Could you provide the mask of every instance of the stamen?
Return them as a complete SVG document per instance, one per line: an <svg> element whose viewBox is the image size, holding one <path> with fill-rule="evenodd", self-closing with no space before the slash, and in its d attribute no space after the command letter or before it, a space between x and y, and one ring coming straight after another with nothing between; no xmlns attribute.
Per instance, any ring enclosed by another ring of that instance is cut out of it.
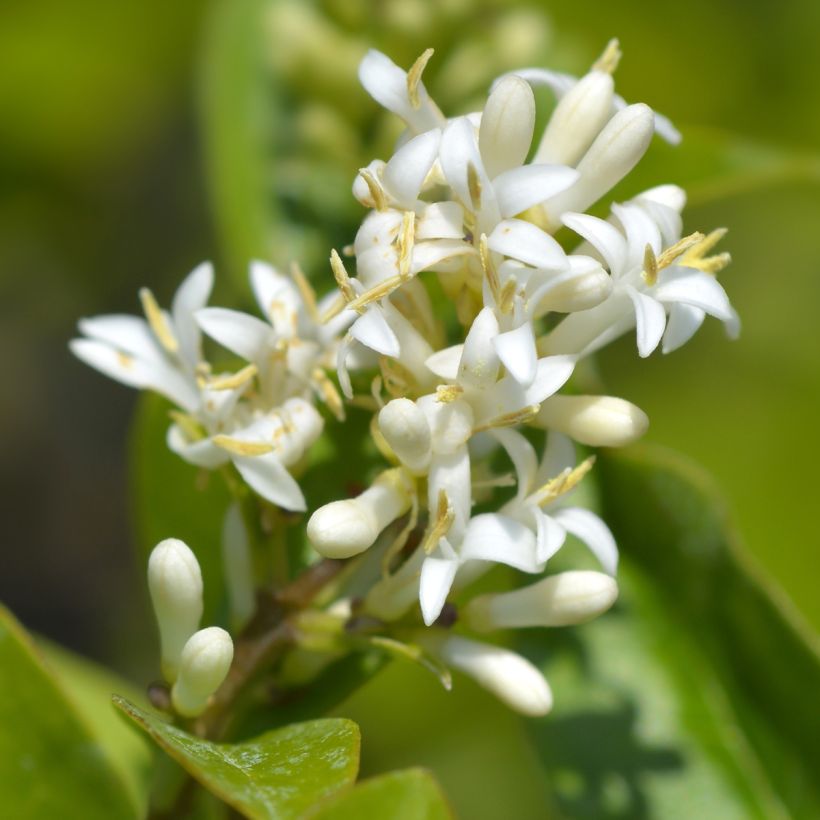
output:
<svg viewBox="0 0 820 820"><path fill-rule="evenodd" d="M460 397L464 391L462 387L458 385L439 385L436 389L436 401L442 403L451 403Z"/></svg>
<svg viewBox="0 0 820 820"><path fill-rule="evenodd" d="M298 263L294 261L291 263L290 270L291 276L295 283L301 295L309 315L314 322L319 322L319 315L315 290L314 290Z"/></svg>
<svg viewBox="0 0 820 820"><path fill-rule="evenodd" d="M183 432L187 439L192 442L200 440L205 437L205 433L201 425L190 415L177 410L169 410L169 416Z"/></svg>
<svg viewBox="0 0 820 820"><path fill-rule="evenodd" d="M337 251L334 249L331 251L330 262L333 274L338 286L345 301L349 303L353 301L356 297L350 278L342 261Z"/></svg>
<svg viewBox="0 0 820 820"><path fill-rule="evenodd" d="M327 375L323 369L316 367L312 373L312 378L316 382L316 386L321 397L336 418L340 421L345 421L345 416L344 407L342 399L332 380Z"/></svg>
<svg viewBox="0 0 820 820"><path fill-rule="evenodd" d="M411 104L414 109L418 109L421 104L419 93L419 86L422 74L427 64L434 53L434 49L428 48L418 58L408 72L406 81L408 96Z"/></svg>
<svg viewBox="0 0 820 820"><path fill-rule="evenodd" d="M219 434L213 437L212 442L217 446L235 455L244 456L259 456L271 452L275 449L273 445L265 442L251 442L239 440L226 435Z"/></svg>
<svg viewBox="0 0 820 820"><path fill-rule="evenodd" d="M480 210L481 202L482 187L478 172L473 163L469 162L467 168L467 175L468 189L472 206L474 211Z"/></svg>
<svg viewBox="0 0 820 820"><path fill-rule="evenodd" d="M411 211L405 211L403 214L402 225L398 238L399 258L399 277L403 280L409 278L410 274L414 241L415 219L415 213Z"/></svg>
<svg viewBox="0 0 820 820"><path fill-rule="evenodd" d="M496 304L500 304L500 282L497 271L492 261L488 244L488 239L486 234L482 233L479 240L479 254L482 267L485 276Z"/></svg>
<svg viewBox="0 0 820 820"><path fill-rule="evenodd" d="M199 382L201 386L213 391L232 390L237 388L245 384L256 376L258 372L256 365L250 364L236 373L213 377L204 379Z"/></svg>
<svg viewBox="0 0 820 820"><path fill-rule="evenodd" d="M474 434L495 428L508 427L529 422L536 416L540 409L540 404L532 404L515 411L495 417L487 422L472 429Z"/></svg>
<svg viewBox="0 0 820 820"><path fill-rule="evenodd" d="M347 303L343 295L340 294L328 307L319 319L320 324L325 324L329 322L338 315L345 309Z"/></svg>
<svg viewBox="0 0 820 820"><path fill-rule="evenodd" d="M592 71L601 71L609 74L613 74L619 64L622 54L617 37L609 41L602 54L592 66Z"/></svg>
<svg viewBox="0 0 820 820"><path fill-rule="evenodd" d="M422 542L422 547L425 553L429 555L436 547L441 539L447 535L455 517L455 512L450 502L444 489L440 489L438 497L438 504L435 518L429 527Z"/></svg>
<svg viewBox="0 0 820 820"><path fill-rule="evenodd" d="M503 286L499 295L499 309L502 314L508 314L512 312L513 305L516 292L517 282L515 277L510 277Z"/></svg>
<svg viewBox="0 0 820 820"><path fill-rule="evenodd" d="M400 274L389 277L369 290L364 292L348 303L347 307L361 313L370 304L387 296L402 285L405 280Z"/></svg>
<svg viewBox="0 0 820 820"><path fill-rule="evenodd" d="M388 548L382 558L382 577L386 578L390 576L390 566L393 560L402 550L406 544L409 536L416 527L418 522L419 503L417 493L413 492L411 498L411 505L410 514L407 522L391 545Z"/></svg>
<svg viewBox="0 0 820 820"><path fill-rule="evenodd" d="M580 483L580 482L591 469L595 461L595 456L591 456L582 462L574 468L567 468L557 476L547 482L531 496L537 505L543 507L571 490Z"/></svg>
<svg viewBox="0 0 820 820"><path fill-rule="evenodd" d="M392 398L405 397L408 395L410 386L412 380L408 371L396 361L385 356L379 357L379 364L385 390Z"/></svg>
<svg viewBox="0 0 820 820"><path fill-rule="evenodd" d="M681 239L677 242L665 249L658 258L658 270L661 270L670 265L679 257L684 253L700 243L705 239L704 235L700 232L695 232Z"/></svg>
<svg viewBox="0 0 820 820"><path fill-rule="evenodd" d="M644 258L644 268L642 275L646 283L651 286L657 282L658 267L657 260L651 245L647 243L645 247Z"/></svg>
<svg viewBox="0 0 820 820"><path fill-rule="evenodd" d="M145 287L140 289L139 295L147 321L157 339L168 353L176 354L179 349L179 344L172 332L164 315L151 291Z"/></svg>
<svg viewBox="0 0 820 820"><path fill-rule="evenodd" d="M359 173L367 185L376 209L381 212L387 209L388 205L387 197L379 181L369 169L365 168L360 168Z"/></svg>
<svg viewBox="0 0 820 820"><path fill-rule="evenodd" d="M731 254L725 252L708 257L706 255L728 232L726 228L718 228L710 233L686 252L681 259L681 264L694 268L713 275L724 269L731 262Z"/></svg>

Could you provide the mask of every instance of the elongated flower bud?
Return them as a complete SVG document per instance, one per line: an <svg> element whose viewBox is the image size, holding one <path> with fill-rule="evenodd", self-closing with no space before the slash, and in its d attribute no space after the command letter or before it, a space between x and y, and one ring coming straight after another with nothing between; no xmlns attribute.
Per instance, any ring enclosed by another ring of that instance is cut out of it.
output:
<svg viewBox="0 0 820 820"><path fill-rule="evenodd" d="M570 273L561 274L553 281L541 287L532 297L535 308L532 315L540 316L550 311L568 313L587 310L600 304L608 298L612 291L613 285L611 277L595 259L581 255L568 256L571 267Z"/></svg>
<svg viewBox="0 0 820 820"><path fill-rule="evenodd" d="M647 150L654 132L654 114L648 106L639 103L627 107L618 112L605 126L577 166L580 177L572 186L548 199L543 206L549 223L555 228L560 227L560 216L567 211L583 212L611 189L632 170Z"/></svg>
<svg viewBox="0 0 820 820"><path fill-rule="evenodd" d="M192 635L185 645L180 659L179 674L171 692L173 707L181 716L194 717L202 713L207 706L210 698L223 682L229 670L233 657L233 643L229 633L218 627L210 627L199 631Z"/></svg>
<svg viewBox="0 0 820 820"><path fill-rule="evenodd" d="M149 590L160 634L162 673L169 682L176 680L180 656L186 643L199 626L203 608L203 588L201 572L196 557L186 544L179 540L171 538L160 542L151 553L148 564L148 580Z"/></svg>
<svg viewBox="0 0 820 820"><path fill-rule="evenodd" d="M547 577L535 584L506 593L483 595L471 601L462 613L463 620L472 629L483 632L499 629L537 626L554 627L583 623L596 617L609 609L617 598L618 590L616 581L607 574L590 571L570 571Z"/></svg>
<svg viewBox="0 0 820 820"><path fill-rule="evenodd" d="M407 476L400 467L382 473L367 490L356 498L331 502L316 510L308 521L307 534L315 549L322 555L332 558L347 558L362 552L372 545L383 529L409 509L411 499Z"/></svg>
<svg viewBox="0 0 820 820"><path fill-rule="evenodd" d="M389 402L381 409L378 419L379 428L387 443L402 463L415 473L422 473L429 464L431 453L431 431L425 414L411 399L399 398Z"/></svg>
<svg viewBox="0 0 820 820"><path fill-rule="evenodd" d="M552 115L539 145L534 161L538 163L556 163L574 166L585 153L611 116L613 103L614 85L612 76L606 72L597 70L591 72L581 79L561 98Z"/></svg>
<svg viewBox="0 0 820 820"><path fill-rule="evenodd" d="M647 431L649 424L648 416L637 406L623 399L606 396L552 396L543 402L532 423L546 429L553 429L565 434L582 444L597 447L618 447L627 445L637 440Z"/></svg>
<svg viewBox="0 0 820 820"><path fill-rule="evenodd" d="M448 636L443 640L434 642L430 647L447 664L473 678L478 684L492 693L512 709L524 715L539 716L547 714L552 709L553 699L551 689L541 672L525 658L509 650L456 636ZM431 643L422 636L421 641L423 645Z"/></svg>

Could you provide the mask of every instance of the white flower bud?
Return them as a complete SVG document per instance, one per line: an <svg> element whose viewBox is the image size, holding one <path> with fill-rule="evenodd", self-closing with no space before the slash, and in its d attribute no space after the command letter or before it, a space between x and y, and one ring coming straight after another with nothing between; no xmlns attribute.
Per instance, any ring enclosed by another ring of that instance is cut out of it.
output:
<svg viewBox="0 0 820 820"><path fill-rule="evenodd" d="M542 673L525 658L509 650L456 636L449 636L431 647L445 663L465 673L515 711L528 716L543 716L551 710L553 702L552 692ZM430 643L422 637L421 643Z"/></svg>
<svg viewBox="0 0 820 820"><path fill-rule="evenodd" d="M516 75L507 75L498 81L491 93L483 110L479 132L479 149L487 174L491 179L503 172L524 163L530 147L535 119L535 100L530 84Z"/></svg>
<svg viewBox="0 0 820 820"><path fill-rule="evenodd" d="M579 161L612 115L614 84L612 77L608 72L594 70L578 81L559 101L549 121L537 151L534 163L555 163L573 166Z"/></svg>
<svg viewBox="0 0 820 820"><path fill-rule="evenodd" d="M414 473L423 473L429 463L431 452L431 432L425 413L411 400L404 398L398 398L387 403L381 410L378 417L379 428L386 442L403 464Z"/></svg>
<svg viewBox="0 0 820 820"><path fill-rule="evenodd" d="M481 633L497 629L542 626L546 628L584 623L596 617L610 608L617 598L618 590L616 581L607 574L591 571L569 571L547 577L535 584L506 593L484 595L472 600L462 612L462 618L469 627Z"/></svg>
<svg viewBox="0 0 820 820"><path fill-rule="evenodd" d="M330 558L348 558L364 551L373 544L383 529L408 510L411 502L409 479L400 467L382 473L365 492L355 498L331 502L316 510L308 521L307 528L308 537L318 553Z"/></svg>
<svg viewBox="0 0 820 820"><path fill-rule="evenodd" d="M596 306L608 298L613 288L611 277L598 262L590 257L579 255L568 256L571 268L569 273L559 275L556 279L540 288L541 296L537 292L532 296L536 306L533 314L537 317L551 311L565 313L584 311Z"/></svg>
<svg viewBox="0 0 820 820"><path fill-rule="evenodd" d="M605 396L559 396L555 395L544 401L533 423L542 428L556 430L585 445L597 447L620 447L634 442L647 431L649 424L648 416L637 406L620 398Z"/></svg>
<svg viewBox="0 0 820 820"><path fill-rule="evenodd" d="M229 633L218 627L209 627L193 634L184 646L180 660L179 673L171 693L174 709L181 715L187 717L196 717L205 710L211 697L223 682L228 673L233 657L233 643Z"/></svg>
<svg viewBox="0 0 820 820"><path fill-rule="evenodd" d="M200 567L194 554L181 540L171 538L160 542L151 553L148 564L148 586L160 634L162 672L167 681L172 682L176 679L181 654L185 644L198 627L203 611L203 585Z"/></svg>
<svg viewBox="0 0 820 820"><path fill-rule="evenodd" d="M654 114L648 106L639 103L627 107L618 112L605 126L577 166L580 177L571 187L549 198L544 204L544 211L551 226L555 228L560 227L560 216L567 211L583 212L611 189L632 170L647 150L654 132Z"/></svg>

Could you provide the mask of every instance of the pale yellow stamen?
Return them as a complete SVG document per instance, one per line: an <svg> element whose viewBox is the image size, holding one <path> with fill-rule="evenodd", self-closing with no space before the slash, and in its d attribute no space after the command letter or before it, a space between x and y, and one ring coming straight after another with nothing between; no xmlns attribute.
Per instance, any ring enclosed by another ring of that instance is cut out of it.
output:
<svg viewBox="0 0 820 820"><path fill-rule="evenodd" d="M517 282L513 276L506 281L499 294L499 309L502 314L509 314L512 310L516 293Z"/></svg>
<svg viewBox="0 0 820 820"><path fill-rule="evenodd" d="M389 295L395 290L402 285L405 281L401 275L394 275L384 280L369 290L363 293L348 303L347 307L361 313L368 305Z"/></svg>
<svg viewBox="0 0 820 820"><path fill-rule="evenodd" d="M695 232L690 235L681 239L677 242L663 250L657 258L650 245L646 245L644 257L644 268L642 275L646 283L651 286L656 284L659 272L672 264L686 252L696 246L705 238L701 232Z"/></svg>
<svg viewBox="0 0 820 820"><path fill-rule="evenodd" d="M483 424L473 428L473 434L495 428L508 427L529 422L536 416L540 409L540 404L533 404L512 412L495 417Z"/></svg>
<svg viewBox="0 0 820 820"><path fill-rule="evenodd" d="M694 268L713 275L724 269L731 261L731 255L727 252L720 253L709 257L705 256L727 233L727 228L720 228L711 232L699 242L687 250L681 259L681 264Z"/></svg>
<svg viewBox="0 0 820 820"><path fill-rule="evenodd" d="M482 185L477 168L469 161L467 168L467 180L469 193L473 210L478 211L481 206Z"/></svg>
<svg viewBox="0 0 820 820"><path fill-rule="evenodd" d="M406 81L408 96L411 104L414 109L418 109L422 103L419 94L419 86L422 74L427 64L434 53L434 49L428 48L418 58L408 72Z"/></svg>
<svg viewBox="0 0 820 820"><path fill-rule="evenodd" d="M347 303L343 296L340 294L326 309L319 320L321 324L326 324L342 312L345 308Z"/></svg>
<svg viewBox="0 0 820 820"><path fill-rule="evenodd" d="M200 440L205 437L204 431L200 424L190 415L177 410L169 410L169 416L183 432L188 441L192 442Z"/></svg>
<svg viewBox="0 0 820 820"><path fill-rule="evenodd" d="M377 406L380 409L385 405L381 395L383 384L382 377L377 375L373 379L371 383L371 395Z"/></svg>
<svg viewBox="0 0 820 820"><path fill-rule="evenodd" d="M411 506L409 518L406 524L391 545L389 546L382 559L382 576L387 578L390 574L390 567L395 556L399 554L404 547L410 534L415 528L418 522L419 503L417 494L414 490L411 497Z"/></svg>
<svg viewBox="0 0 820 820"><path fill-rule="evenodd" d="M410 275L414 242L415 222L415 214L411 211L405 211L403 214L402 225L398 238L399 260L399 277L406 280Z"/></svg>
<svg viewBox="0 0 820 820"><path fill-rule="evenodd" d="M256 376L258 372L257 368L253 363L235 373L198 380L200 386L214 391L231 390L235 389L245 384Z"/></svg>
<svg viewBox="0 0 820 820"><path fill-rule="evenodd" d="M298 263L294 261L291 263L290 270L291 276L295 283L301 295L310 318L315 322L319 322L319 313L317 303L316 293Z"/></svg>
<svg viewBox="0 0 820 820"><path fill-rule="evenodd" d="M334 383L321 368L315 368L312 373L312 377L316 385L318 391L322 399L336 418L340 421L344 421L345 417L344 407L342 399Z"/></svg>
<svg viewBox="0 0 820 820"><path fill-rule="evenodd" d="M574 468L567 468L557 476L547 482L533 494L532 498L538 506L544 506L573 489L586 475L591 469L596 459L592 455Z"/></svg>
<svg viewBox="0 0 820 820"><path fill-rule="evenodd" d="M422 547L425 553L429 555L437 546L442 538L446 536L455 518L455 512L450 502L444 489L440 489L438 496L438 504L435 518L430 524L422 542Z"/></svg>
<svg viewBox="0 0 820 820"><path fill-rule="evenodd" d="M439 385L436 389L436 401L442 403L451 403L460 397L464 392L462 387L458 385Z"/></svg>
<svg viewBox="0 0 820 820"><path fill-rule="evenodd" d="M601 71L609 74L613 74L619 63L622 55L617 38L613 38L608 43L599 59L592 65L592 70L597 71Z"/></svg>
<svg viewBox="0 0 820 820"><path fill-rule="evenodd" d="M264 442L251 442L239 440L226 435L216 435L212 440L215 445L235 455L244 456L259 456L274 451L274 445Z"/></svg>
<svg viewBox="0 0 820 820"><path fill-rule="evenodd" d="M342 261L337 251L334 248L331 252L330 261L332 272L343 297L346 302L352 302L356 297L350 278Z"/></svg>
<svg viewBox="0 0 820 820"><path fill-rule="evenodd" d="M370 170L366 168L362 168L358 171L367 185L376 210L381 212L387 209L388 205L387 197L380 182Z"/></svg>
<svg viewBox="0 0 820 820"><path fill-rule="evenodd" d="M179 344L172 332L166 318L149 288L140 288L139 295L148 323L157 339L168 352L174 354L178 352Z"/></svg>
<svg viewBox="0 0 820 820"><path fill-rule="evenodd" d="M479 254L482 267L485 276L496 304L500 304L500 293L501 287L497 271L491 257L486 234L482 233L479 240Z"/></svg>

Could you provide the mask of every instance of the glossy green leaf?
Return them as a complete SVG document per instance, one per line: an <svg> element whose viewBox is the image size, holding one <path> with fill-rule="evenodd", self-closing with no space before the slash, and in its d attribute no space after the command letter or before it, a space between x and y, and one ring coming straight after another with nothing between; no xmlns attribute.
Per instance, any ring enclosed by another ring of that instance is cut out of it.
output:
<svg viewBox="0 0 820 820"><path fill-rule="evenodd" d="M223 599L221 537L224 515L229 503L229 495L221 477L190 465L169 449L166 442L170 406L167 401L153 394L144 394L140 398L132 427L130 453L131 493L139 550L139 565L146 568L150 552L159 541L171 537L182 539L195 553L202 569L205 604L203 624L215 621Z"/></svg>
<svg viewBox="0 0 820 820"><path fill-rule="evenodd" d="M98 734L102 717L92 723L75 701L72 687L65 687L45 662L30 638L9 612L0 606L0 772L0 814L20 820L54 818L85 820L139 817L142 811L142 801L135 798L132 781L124 773L119 761L115 763L107 756L111 735L104 742Z"/></svg>
<svg viewBox="0 0 820 820"><path fill-rule="evenodd" d="M309 816L313 820L449 820L453 816L437 783L430 773L418 768L404 771L394 772L362 782L352 790L334 797Z"/></svg>
<svg viewBox="0 0 820 820"><path fill-rule="evenodd" d="M206 788L249 818L285 820L300 817L314 804L355 781L359 763L359 729L352 721L341 719L325 719L292 725L266 733L252 740L237 744L214 743L194 736L135 706L122 698L115 698L115 704L151 737L169 755Z"/></svg>
<svg viewBox="0 0 820 820"><path fill-rule="evenodd" d="M627 455L608 455L599 461L603 510L621 546L620 599L615 610L574 631L527 637L526 652L540 661L555 690L556 708L552 715L531 727L557 802L572 817L755 818L813 817L820 813L820 798L813 766L820 757L820 721L815 704L820 685L820 657L784 605L749 566L712 488L699 472L675 456L646 448Z"/></svg>

